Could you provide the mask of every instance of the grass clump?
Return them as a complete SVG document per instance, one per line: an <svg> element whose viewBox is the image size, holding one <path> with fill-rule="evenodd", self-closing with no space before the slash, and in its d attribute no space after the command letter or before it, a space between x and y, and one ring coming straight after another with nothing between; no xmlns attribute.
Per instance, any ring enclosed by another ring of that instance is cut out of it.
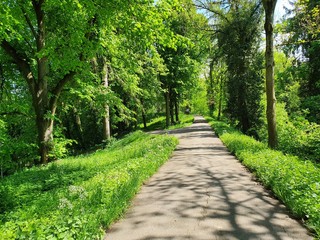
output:
<svg viewBox="0 0 320 240"><path fill-rule="evenodd" d="M269 149L265 144L258 141L237 131L229 125L223 122L217 121L211 118L206 118L209 122L221 139L231 152L236 155L238 159L254 173L266 187L270 188L279 199L281 199L297 218L305 220L308 227L316 232L318 239L320 236L320 173L319 165L312 162L302 160L295 156L282 154L282 152Z"/></svg>
<svg viewBox="0 0 320 240"><path fill-rule="evenodd" d="M89 155L61 160L42 167L34 167L1 180L0 185L0 239L100 239L107 227L123 213L132 198L144 181L148 178L167 160L177 144L177 140L172 137L151 135L138 131L127 136L121 140L115 142L105 150L101 150Z"/></svg>

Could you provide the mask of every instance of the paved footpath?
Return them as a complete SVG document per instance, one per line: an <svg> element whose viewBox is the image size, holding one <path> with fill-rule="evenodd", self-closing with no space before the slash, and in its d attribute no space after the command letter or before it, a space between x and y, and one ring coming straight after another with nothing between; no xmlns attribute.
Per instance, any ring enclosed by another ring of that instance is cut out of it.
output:
<svg viewBox="0 0 320 240"><path fill-rule="evenodd" d="M280 202L271 197L265 189L252 179L252 175L230 154L219 139L215 136L210 127L202 117L196 117L193 125L184 129L174 130L170 132L178 137L180 142L171 159L165 164L160 169L143 187L134 200L124 219L111 226L106 235L104 240L149 240L154 239L169 240L183 240L187 239L202 240L256 240L260 239L267 240L306 240L313 239L304 228L296 221L290 218L286 209Z"/></svg>

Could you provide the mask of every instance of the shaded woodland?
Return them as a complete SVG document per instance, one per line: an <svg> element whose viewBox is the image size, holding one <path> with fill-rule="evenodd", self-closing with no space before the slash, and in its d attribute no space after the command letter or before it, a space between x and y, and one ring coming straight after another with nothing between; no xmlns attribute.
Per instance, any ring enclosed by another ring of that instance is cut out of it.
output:
<svg viewBox="0 0 320 240"><path fill-rule="evenodd" d="M15 1L7 0L2 2L3 7L0 12L0 101L0 163L1 177L33 165L43 164L68 156L99 149L111 141L138 128L143 128L156 116L166 116L166 127L179 123L179 113L191 108L191 113L209 115L229 120L244 133L264 142L268 142L270 147L311 160L319 161L320 147L320 116L319 3L313 0L294 3L280 22L273 24L275 1L230 1L188 0L136 1L56 1L33 0L29 1Z"/></svg>

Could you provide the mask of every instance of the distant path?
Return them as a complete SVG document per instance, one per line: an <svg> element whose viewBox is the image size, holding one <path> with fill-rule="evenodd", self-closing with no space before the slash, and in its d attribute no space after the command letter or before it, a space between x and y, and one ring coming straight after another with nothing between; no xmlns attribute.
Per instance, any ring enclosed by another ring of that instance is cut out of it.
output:
<svg viewBox="0 0 320 240"><path fill-rule="evenodd" d="M308 234L306 229L297 222L289 217L284 206L274 199L256 182L252 180L252 176L227 150L219 139L215 136L210 127L202 117L196 117L193 125L187 128L169 131L179 138L180 142L172 157L150 180L141 190L134 200L133 205L124 219L113 225L106 235L106 240L149 240L153 239L170 240L183 240L187 239L198 240L287 240L295 239L300 240L313 239Z"/></svg>

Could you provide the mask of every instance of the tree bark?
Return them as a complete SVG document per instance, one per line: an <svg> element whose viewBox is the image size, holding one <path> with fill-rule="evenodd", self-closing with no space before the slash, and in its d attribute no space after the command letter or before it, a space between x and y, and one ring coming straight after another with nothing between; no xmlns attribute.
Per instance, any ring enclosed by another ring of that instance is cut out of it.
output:
<svg viewBox="0 0 320 240"><path fill-rule="evenodd" d="M266 115L267 113L268 133L268 144L270 148L275 149L277 146L277 141L276 118L276 101L274 85L274 67L273 38L273 29L274 13L277 0L263 0L263 4L265 11L265 25L264 25L266 36L266 51L265 55L266 69L266 86L267 106Z"/></svg>
<svg viewBox="0 0 320 240"><path fill-rule="evenodd" d="M105 104L104 108L105 112L105 114L103 118L103 139L107 141L109 141L111 137L110 122L109 104ZM107 89L109 85L108 78L108 66L105 62L103 70L104 71L103 86Z"/></svg>
<svg viewBox="0 0 320 240"><path fill-rule="evenodd" d="M178 124L179 120L179 105L177 99L177 97L174 102L175 107L174 105L175 108L175 119Z"/></svg>
<svg viewBox="0 0 320 240"><path fill-rule="evenodd" d="M144 107L144 103L143 99L140 99L141 105L141 113L144 129L148 128L147 127L147 119L146 112Z"/></svg>
<svg viewBox="0 0 320 240"><path fill-rule="evenodd" d="M49 119L50 120L47 119L43 116L36 116L38 135L38 140L40 159L42 164L44 164L48 163L49 158L49 154L53 147L53 120Z"/></svg>
<svg viewBox="0 0 320 240"><path fill-rule="evenodd" d="M223 92L223 79L221 75L220 76L220 88L219 101L218 110L218 114L217 119L220 120L221 116L222 108Z"/></svg>
<svg viewBox="0 0 320 240"><path fill-rule="evenodd" d="M169 86L169 105L171 125L174 125L175 124L174 117L174 103L173 94L171 89Z"/></svg>
<svg viewBox="0 0 320 240"><path fill-rule="evenodd" d="M169 127L170 125L170 100L168 88L165 93L166 110L166 127Z"/></svg>
<svg viewBox="0 0 320 240"><path fill-rule="evenodd" d="M215 108L214 104L214 88L213 86L214 82L213 75L212 77L213 71L214 59L212 59L209 66L209 88L208 92L209 98L209 115L212 116L213 116L214 108Z"/></svg>
<svg viewBox="0 0 320 240"><path fill-rule="evenodd" d="M142 117L144 129L147 129L146 115L144 110L142 110Z"/></svg>

